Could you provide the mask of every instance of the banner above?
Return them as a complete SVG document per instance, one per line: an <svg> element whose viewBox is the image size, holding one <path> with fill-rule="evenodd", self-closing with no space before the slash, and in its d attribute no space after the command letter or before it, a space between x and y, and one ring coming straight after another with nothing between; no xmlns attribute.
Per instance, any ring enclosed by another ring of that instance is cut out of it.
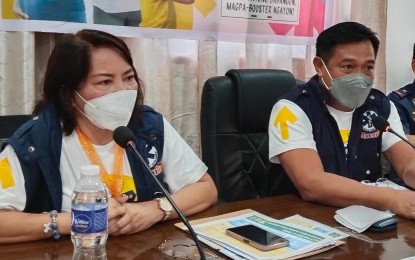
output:
<svg viewBox="0 0 415 260"><path fill-rule="evenodd" d="M0 31L32 31L65 33L87 28L103 30L124 37L177 38L204 40L290 44L314 44L317 36L323 29L332 25L333 0L125 0L119 1L105 0L2 0L0 8L1 17L0 22Z"/></svg>

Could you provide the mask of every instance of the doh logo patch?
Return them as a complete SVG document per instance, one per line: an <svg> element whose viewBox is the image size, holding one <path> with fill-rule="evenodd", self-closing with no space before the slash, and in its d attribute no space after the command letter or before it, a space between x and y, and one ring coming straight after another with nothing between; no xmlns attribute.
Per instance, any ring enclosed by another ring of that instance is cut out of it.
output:
<svg viewBox="0 0 415 260"><path fill-rule="evenodd" d="M363 115L363 122L362 127L363 131L370 132L375 132L376 130L372 123L372 118L378 115L377 114L377 113L373 111L366 111Z"/></svg>
<svg viewBox="0 0 415 260"><path fill-rule="evenodd" d="M157 176L158 175L162 173L163 171L163 166L161 162L158 163L152 168L153 174Z"/></svg>
<svg viewBox="0 0 415 260"><path fill-rule="evenodd" d="M290 135L289 130L289 122L291 125L293 124L298 120L296 116L290 109L285 106L281 108L281 109L278 113L274 121L273 125L278 128L279 127L280 132L282 140L286 140L289 139Z"/></svg>
<svg viewBox="0 0 415 260"><path fill-rule="evenodd" d="M158 160L158 153L157 149L153 146L148 150L149 147L147 146L148 153L147 157L148 163L150 168L153 168L156 164Z"/></svg>
<svg viewBox="0 0 415 260"><path fill-rule="evenodd" d="M363 115L363 121L362 128L361 139L371 139L378 138L380 134L380 131L376 130L376 129L372 123L372 118L378 115L377 114L377 113L373 111L366 111Z"/></svg>

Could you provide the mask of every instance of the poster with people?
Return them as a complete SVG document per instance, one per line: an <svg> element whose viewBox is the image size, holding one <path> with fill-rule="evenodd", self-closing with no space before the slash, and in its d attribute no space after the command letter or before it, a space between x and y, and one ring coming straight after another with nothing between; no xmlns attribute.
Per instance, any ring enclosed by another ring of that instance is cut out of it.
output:
<svg viewBox="0 0 415 260"><path fill-rule="evenodd" d="M143 35L154 37L167 38L171 37L182 38L237 41L270 42L302 44L313 42L316 36L325 28L332 25L333 0L122 0L118 1L107 0L2 0L0 8L0 30L9 31L72 32L86 26L103 30L103 28L120 36L130 36L139 37ZM175 30L167 32L159 29L166 29Z"/></svg>

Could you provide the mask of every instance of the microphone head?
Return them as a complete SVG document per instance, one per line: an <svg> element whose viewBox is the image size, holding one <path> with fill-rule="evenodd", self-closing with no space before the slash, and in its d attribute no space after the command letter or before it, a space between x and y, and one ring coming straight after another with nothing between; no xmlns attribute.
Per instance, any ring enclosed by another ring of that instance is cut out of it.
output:
<svg viewBox="0 0 415 260"><path fill-rule="evenodd" d="M134 142L135 138L134 134L133 133L128 127L124 126L120 126L116 128L113 133L113 138L116 143L123 148L126 149L129 142Z"/></svg>
<svg viewBox="0 0 415 260"><path fill-rule="evenodd" d="M380 116L373 116L371 120L373 125L376 129L381 131L382 132L388 131L388 127L391 125L389 123L384 117Z"/></svg>

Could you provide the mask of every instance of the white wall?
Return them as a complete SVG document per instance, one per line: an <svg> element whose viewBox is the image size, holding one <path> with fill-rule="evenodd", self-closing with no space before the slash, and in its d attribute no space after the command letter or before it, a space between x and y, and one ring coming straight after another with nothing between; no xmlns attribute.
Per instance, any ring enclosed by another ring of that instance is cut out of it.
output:
<svg viewBox="0 0 415 260"><path fill-rule="evenodd" d="M415 42L415 15L414 17L415 4L415 0L389 0L387 3L388 7L387 11L386 56L386 93L387 93L413 81L414 77L411 67L412 56L413 52L413 46Z"/></svg>

